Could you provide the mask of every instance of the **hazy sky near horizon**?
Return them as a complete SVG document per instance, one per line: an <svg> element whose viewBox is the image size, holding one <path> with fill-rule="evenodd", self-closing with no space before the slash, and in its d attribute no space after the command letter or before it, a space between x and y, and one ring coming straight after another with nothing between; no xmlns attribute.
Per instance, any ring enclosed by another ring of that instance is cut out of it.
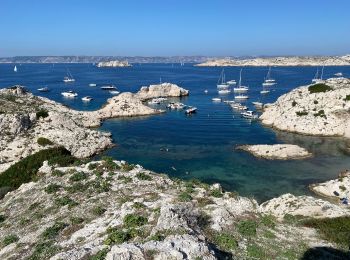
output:
<svg viewBox="0 0 350 260"><path fill-rule="evenodd" d="M203 0L99 0L0 0L0 56L37 55L97 55L146 56L195 55L221 56L266 55L339 55L350 53L350 0Z"/></svg>

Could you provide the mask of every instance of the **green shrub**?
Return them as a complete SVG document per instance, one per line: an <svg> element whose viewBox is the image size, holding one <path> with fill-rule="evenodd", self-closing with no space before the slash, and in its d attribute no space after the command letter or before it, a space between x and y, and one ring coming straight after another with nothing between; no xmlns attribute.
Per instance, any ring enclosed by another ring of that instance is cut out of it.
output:
<svg viewBox="0 0 350 260"><path fill-rule="evenodd" d="M87 174L83 172L77 172L73 174L69 179L71 182L75 182L87 179Z"/></svg>
<svg viewBox="0 0 350 260"><path fill-rule="evenodd" d="M97 216L99 216L103 215L106 211L106 209L101 206L97 206L92 209L92 213Z"/></svg>
<svg viewBox="0 0 350 260"><path fill-rule="evenodd" d="M107 237L104 243L107 245L120 244L126 242L132 238L131 234L127 231L120 230L116 228L108 228L107 231L108 236Z"/></svg>
<svg viewBox="0 0 350 260"><path fill-rule="evenodd" d="M158 241L163 241L166 237L166 235L160 231L157 231L156 233L148 238L149 240Z"/></svg>
<svg viewBox="0 0 350 260"><path fill-rule="evenodd" d="M239 233L244 236L255 236L256 234L256 230L258 226L256 222L252 220L247 220L243 221L240 221L237 226L238 228Z"/></svg>
<svg viewBox="0 0 350 260"><path fill-rule="evenodd" d="M306 111L297 111L296 114L298 116L304 116L308 115L308 112Z"/></svg>
<svg viewBox="0 0 350 260"><path fill-rule="evenodd" d="M70 217L70 221L72 225L80 224L84 222L84 219L80 217L78 217L72 216L74 217Z"/></svg>
<svg viewBox="0 0 350 260"><path fill-rule="evenodd" d="M109 170L116 170L120 168L113 160L113 158L108 156L104 156L103 158L102 156L102 160L105 162L103 164L105 168L107 168Z"/></svg>
<svg viewBox="0 0 350 260"><path fill-rule="evenodd" d="M274 216L270 215L263 215L260 220L260 223L265 226L271 228L275 228L276 224L276 218Z"/></svg>
<svg viewBox="0 0 350 260"><path fill-rule="evenodd" d="M350 244L350 217L346 217L328 218L318 219L314 219L306 220L302 222L304 226L311 227L317 229L323 238L327 240L349 248Z"/></svg>
<svg viewBox="0 0 350 260"><path fill-rule="evenodd" d="M48 139L43 137L39 137L37 140L37 143L41 146L53 145L53 142Z"/></svg>
<svg viewBox="0 0 350 260"><path fill-rule="evenodd" d="M56 184L52 183L54 184L50 184L46 187L45 188L45 192L48 192L46 193L51 194L57 192L61 187L60 185Z"/></svg>
<svg viewBox="0 0 350 260"><path fill-rule="evenodd" d="M308 87L308 89L311 94L314 93L318 93L330 91L333 89L331 87L327 85L322 83L317 83L319 84L315 84Z"/></svg>
<svg viewBox="0 0 350 260"><path fill-rule="evenodd" d="M315 104L317 104L320 103L316 100L315 99L313 103Z"/></svg>
<svg viewBox="0 0 350 260"><path fill-rule="evenodd" d="M8 234L10 235L6 235L3 240L3 244L6 246L13 243L17 242L19 239L19 237L17 235L13 234Z"/></svg>
<svg viewBox="0 0 350 260"><path fill-rule="evenodd" d="M136 209L139 209L147 207L142 203L138 202L135 202L132 207Z"/></svg>
<svg viewBox="0 0 350 260"><path fill-rule="evenodd" d="M210 195L214 197L221 198L219 197L223 197L223 194L221 190L219 189L213 189L212 191L211 189Z"/></svg>
<svg viewBox="0 0 350 260"><path fill-rule="evenodd" d="M220 249L227 251L232 251L238 248L238 243L237 241L231 234L227 233L220 233L215 235L214 234L213 240L214 238L214 243L219 246Z"/></svg>
<svg viewBox="0 0 350 260"><path fill-rule="evenodd" d="M54 239L59 233L61 231L68 226L68 225L62 222L56 222L55 224L49 227L42 233L42 237L45 239Z"/></svg>
<svg viewBox="0 0 350 260"><path fill-rule="evenodd" d="M139 227L144 225L147 224L148 220L146 217L140 215L132 214L128 214L124 217L123 221L124 225L126 228L130 228Z"/></svg>
<svg viewBox="0 0 350 260"><path fill-rule="evenodd" d="M73 193L79 192L83 192L87 190L88 188L88 184L84 184L80 182L77 182L73 184L72 185L65 188L66 191L72 194Z"/></svg>
<svg viewBox="0 0 350 260"><path fill-rule="evenodd" d="M247 246L247 252L248 256L252 257L254 259L266 259L266 254L263 249L259 246L255 244L251 244Z"/></svg>
<svg viewBox="0 0 350 260"><path fill-rule="evenodd" d="M0 215L0 223L4 222L6 219L7 218L3 215Z"/></svg>
<svg viewBox="0 0 350 260"><path fill-rule="evenodd" d="M43 109L42 109L36 112L36 118L39 119L40 117L45 118L49 116L47 115L49 115L47 110Z"/></svg>
<svg viewBox="0 0 350 260"><path fill-rule="evenodd" d="M123 165L122 163L121 169L122 171L126 171L127 172L133 170L135 167L135 165L127 163L126 161Z"/></svg>
<svg viewBox="0 0 350 260"><path fill-rule="evenodd" d="M29 260L48 259L59 251L59 247L55 245L53 241L44 241L46 242L41 242L36 245L32 254L28 259Z"/></svg>
<svg viewBox="0 0 350 260"><path fill-rule="evenodd" d="M63 196L65 197L57 198L55 201L55 203L59 206L63 206L68 205L69 208L73 207L79 204L67 196Z"/></svg>
<svg viewBox="0 0 350 260"><path fill-rule="evenodd" d="M293 107L295 107L297 104L298 103L294 100L293 99L292 106Z"/></svg>
<svg viewBox="0 0 350 260"><path fill-rule="evenodd" d="M192 200L192 199L191 195L187 192L183 192L179 194L178 199L183 202L187 202Z"/></svg>
<svg viewBox="0 0 350 260"><path fill-rule="evenodd" d="M136 177L140 180L145 180L149 181L152 180L152 177L149 175L143 172L141 172L137 174Z"/></svg>
<svg viewBox="0 0 350 260"><path fill-rule="evenodd" d="M346 98L345 96L344 101L350 101L350 95L346 95Z"/></svg>
<svg viewBox="0 0 350 260"><path fill-rule="evenodd" d="M316 117L320 116L319 117L327 118L324 112L324 110L319 110L318 112L313 115Z"/></svg>
<svg viewBox="0 0 350 260"><path fill-rule="evenodd" d="M121 180L125 183L129 183L132 182L133 179L130 177L122 175L120 175L116 178L119 180Z"/></svg>
<svg viewBox="0 0 350 260"><path fill-rule="evenodd" d="M13 165L8 169L1 174L0 175L0 188L6 187L10 190L17 189L21 184L29 182L36 179L38 170L42 165L45 160L58 160L60 166L67 166L66 162L71 161L69 162L76 160L71 155L69 151L62 147L55 147L43 150L42 150L32 155L30 155L18 162ZM61 161L61 158L70 158L67 160Z"/></svg>
<svg viewBox="0 0 350 260"><path fill-rule="evenodd" d="M93 170L97 168L98 164L99 163L91 163L88 165L88 169L91 170Z"/></svg>

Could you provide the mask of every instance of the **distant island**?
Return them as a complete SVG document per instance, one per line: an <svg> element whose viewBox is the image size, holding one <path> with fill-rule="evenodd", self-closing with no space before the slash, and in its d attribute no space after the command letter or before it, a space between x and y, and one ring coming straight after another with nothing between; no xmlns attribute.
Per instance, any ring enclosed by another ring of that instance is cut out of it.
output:
<svg viewBox="0 0 350 260"><path fill-rule="evenodd" d="M127 60L125 61L114 60L114 61L99 62L96 66L99 67L129 67L132 65L130 64L129 64Z"/></svg>
<svg viewBox="0 0 350 260"><path fill-rule="evenodd" d="M224 57L202 56L156 56L152 57L134 56L28 56L0 57L0 63L89 63L100 64L103 66L114 67L116 66L110 66L112 61L125 61L129 64L158 63L182 64L190 63L196 66L205 66L209 67L222 66L324 66L350 66L350 55L345 55L343 56L278 56L280 57L264 56L257 57L247 56L238 57L230 56Z"/></svg>
<svg viewBox="0 0 350 260"><path fill-rule="evenodd" d="M301 56L279 57L265 57L247 58L243 59L237 58L211 59L205 62L195 65L204 67L227 66L346 66L350 65L350 55L346 55L344 56Z"/></svg>

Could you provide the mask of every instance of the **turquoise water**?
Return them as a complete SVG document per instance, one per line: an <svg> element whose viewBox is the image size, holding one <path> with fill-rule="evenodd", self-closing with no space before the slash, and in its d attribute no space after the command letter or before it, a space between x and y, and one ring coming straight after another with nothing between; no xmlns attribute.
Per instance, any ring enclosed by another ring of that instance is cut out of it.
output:
<svg viewBox="0 0 350 260"><path fill-rule="evenodd" d="M190 90L190 96L182 99L181 102L198 107L198 113L187 117L183 112L173 111L160 115L122 119L113 119L105 122L100 129L112 132L116 147L106 151L102 155L108 155L134 163L138 163L149 169L185 179L197 178L209 183L220 182L225 189L238 191L242 195L253 196L260 201L288 192L296 194L308 194L308 184L333 178L342 170L350 167L350 159L345 150L344 140L340 138L319 138L279 132L242 118L224 103L212 103L211 98L217 96L216 83L222 68L206 68L194 67L190 64L181 67L177 64L137 64L129 68L97 68L89 64L17 64L18 72L13 73L13 65L0 63L0 87L16 84L26 85L34 94L43 95L76 109L85 110L93 110L99 108L111 96L97 87L89 87L88 83L96 83L100 86L106 84L114 84L122 91L137 91L141 86L158 83L161 76L163 82L172 82ZM267 71L266 67L258 68L248 67L243 69L243 84L250 86L249 99L246 104L251 107L251 101L273 102L282 94L300 85L309 83L315 72L316 67L278 67L272 69L272 75L279 83L262 99L260 93L262 81ZM256 158L244 152L235 150L236 145L246 144L281 143L297 143L315 153L315 157L300 161L270 161ZM60 92L71 89L78 92L80 97L87 95L93 96L94 100L89 104L85 104L79 99L71 100L62 98ZM335 73L341 71L346 76L350 76L350 67L325 67L325 77L330 77ZM238 80L240 68L225 68L226 78ZM62 82L67 66L76 80L74 84L66 84ZM52 90L48 93L41 93L35 90L46 85ZM226 99L232 99L234 95L229 95ZM205 89L209 90L208 94L203 93Z"/></svg>

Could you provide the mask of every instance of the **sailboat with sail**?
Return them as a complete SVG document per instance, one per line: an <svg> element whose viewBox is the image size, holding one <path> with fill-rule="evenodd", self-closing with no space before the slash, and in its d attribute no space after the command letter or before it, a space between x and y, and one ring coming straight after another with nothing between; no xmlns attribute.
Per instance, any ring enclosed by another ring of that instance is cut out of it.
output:
<svg viewBox="0 0 350 260"><path fill-rule="evenodd" d="M241 93L246 92L250 89L246 86L242 86L241 84L242 80L242 75L241 77L242 72L242 68L240 71L240 73L239 82L237 87L233 87L235 88L233 89L235 93Z"/></svg>
<svg viewBox="0 0 350 260"><path fill-rule="evenodd" d="M261 84L264 86L272 86L276 84L275 79L271 78L271 66L270 66L266 77L265 78L264 82Z"/></svg>
<svg viewBox="0 0 350 260"><path fill-rule="evenodd" d="M63 80L66 84L67 83L75 82L75 80L69 70L67 68L67 77L66 75Z"/></svg>
<svg viewBox="0 0 350 260"><path fill-rule="evenodd" d="M15 64L14 68L14 72L17 72L17 68Z"/></svg>
<svg viewBox="0 0 350 260"><path fill-rule="evenodd" d="M222 69L220 76L217 83L217 88L220 89L225 89L229 88L229 83L228 85L225 81L225 76L224 69Z"/></svg>

